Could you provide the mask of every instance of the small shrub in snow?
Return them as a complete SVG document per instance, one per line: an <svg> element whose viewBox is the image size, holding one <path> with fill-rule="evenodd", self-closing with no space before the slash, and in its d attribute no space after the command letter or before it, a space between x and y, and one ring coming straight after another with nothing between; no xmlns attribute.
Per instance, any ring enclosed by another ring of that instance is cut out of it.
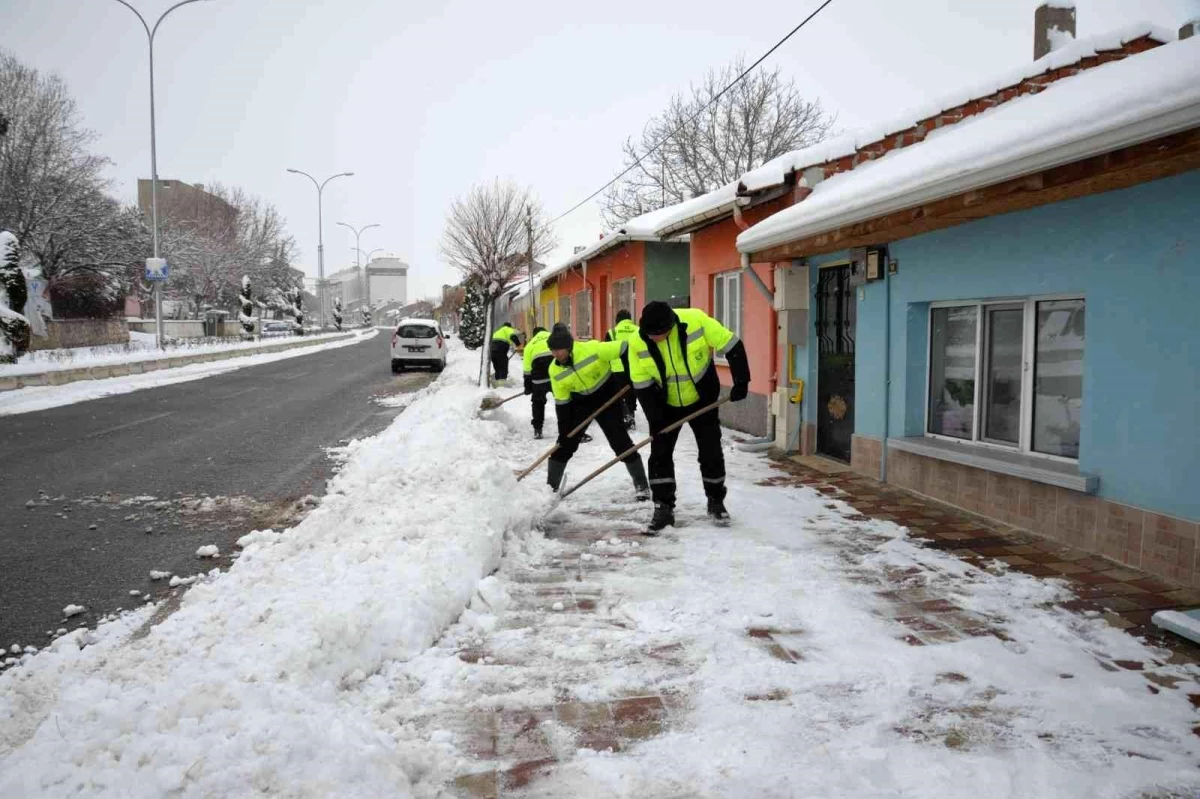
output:
<svg viewBox="0 0 1200 799"><path fill-rule="evenodd" d="M239 316L239 321L242 326L242 337L248 340L253 338L254 332L254 321L252 314L254 305L252 300L251 283L250 279L248 275L244 275L242 279L242 286L240 294L240 302L241 308Z"/></svg>
<svg viewBox="0 0 1200 799"><path fill-rule="evenodd" d="M342 329L343 315L343 307L341 298L335 298L332 313L336 330L341 331Z"/></svg>
<svg viewBox="0 0 1200 799"><path fill-rule="evenodd" d="M31 331L29 323L22 314L27 300L27 289L24 274L19 265L20 252L17 238L7 230L1 230L0 235L0 363L12 363L29 348Z"/></svg>

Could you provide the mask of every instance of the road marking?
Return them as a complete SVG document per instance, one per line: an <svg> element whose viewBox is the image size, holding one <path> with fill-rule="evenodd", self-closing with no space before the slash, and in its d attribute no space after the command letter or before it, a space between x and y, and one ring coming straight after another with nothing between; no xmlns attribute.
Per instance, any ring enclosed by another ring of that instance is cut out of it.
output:
<svg viewBox="0 0 1200 799"><path fill-rule="evenodd" d="M238 392L237 392L220 397L216 398L220 400L225 400L240 396L249 393L253 391L259 390L259 387L251 387Z"/></svg>
<svg viewBox="0 0 1200 799"><path fill-rule="evenodd" d="M284 381L288 381L302 377L311 373L309 372L304 372L296 374L282 377L277 379Z"/></svg>
<svg viewBox="0 0 1200 799"><path fill-rule="evenodd" d="M84 439L88 439L136 426L171 415L176 411L168 411L141 419L115 426L91 433L85 436Z"/></svg>

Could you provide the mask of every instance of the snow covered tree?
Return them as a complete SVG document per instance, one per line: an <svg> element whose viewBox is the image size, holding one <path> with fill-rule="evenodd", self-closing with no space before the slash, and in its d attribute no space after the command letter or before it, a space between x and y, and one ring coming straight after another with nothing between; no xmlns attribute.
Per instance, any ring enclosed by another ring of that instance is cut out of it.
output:
<svg viewBox="0 0 1200 799"><path fill-rule="evenodd" d="M461 304L459 333L460 339L465 347L472 350L481 347L484 342L485 336L486 315L485 310L485 294L478 280L468 280L464 286L463 299Z"/></svg>
<svg viewBox="0 0 1200 799"><path fill-rule="evenodd" d="M340 297L334 299L332 314L336 330L341 331L343 318L343 305Z"/></svg>
<svg viewBox="0 0 1200 799"><path fill-rule="evenodd" d="M0 234L0 363L15 363L16 359L27 350L30 342L30 326L23 313L27 298L27 288L24 274L19 265L20 253L18 239L10 232L4 229Z"/></svg>
<svg viewBox="0 0 1200 799"><path fill-rule="evenodd" d="M779 68L769 71L757 69L725 92L725 87L745 71L745 61L740 58L720 71L710 71L699 85L693 85L688 93L675 94L666 109L646 122L639 140L628 138L623 146L624 167L630 169L606 193L601 202L603 219L610 228L617 228L628 219L714 190L735 181L745 173L782 154L820 142L829 135L837 119L824 111L819 100L805 100L794 79L784 77Z"/></svg>
<svg viewBox="0 0 1200 799"><path fill-rule="evenodd" d="M303 292L301 288L297 287L291 289L289 296L290 312L293 318L293 332L297 335L304 335L303 321L304 321L302 306Z"/></svg>
<svg viewBox="0 0 1200 799"><path fill-rule="evenodd" d="M254 319L252 315L254 306L252 295L251 281L249 275L244 275L242 279L242 287L240 295L240 303L241 307L239 316L239 320L242 326L242 337L248 340L253 338L254 334Z"/></svg>

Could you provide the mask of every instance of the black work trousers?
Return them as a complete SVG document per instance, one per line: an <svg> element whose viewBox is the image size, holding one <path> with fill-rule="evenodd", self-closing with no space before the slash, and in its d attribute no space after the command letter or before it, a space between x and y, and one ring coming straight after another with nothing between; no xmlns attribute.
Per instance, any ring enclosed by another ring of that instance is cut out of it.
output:
<svg viewBox="0 0 1200 799"><path fill-rule="evenodd" d="M509 354L509 345L505 342L493 340L490 346L490 358L494 374L496 380L506 380L508 376Z"/></svg>
<svg viewBox="0 0 1200 799"><path fill-rule="evenodd" d="M622 410L622 414L627 425L633 423L637 405L636 395L632 388L627 372L614 372L612 378L616 384L618 390L626 386L630 386L628 393L622 398L618 404Z"/></svg>
<svg viewBox="0 0 1200 799"><path fill-rule="evenodd" d="M534 385L530 396L531 400L532 416L531 424L534 429L541 431L544 425L545 409L547 402L547 396L550 390L549 385Z"/></svg>
<svg viewBox="0 0 1200 799"><path fill-rule="evenodd" d="M710 499L723 501L726 495L724 458L721 443L721 428L718 410L714 408L689 422L697 442L699 463L706 496ZM677 428L669 433L657 435L652 441L649 462L649 480L654 502L674 507L676 498L676 486L674 462L674 452L681 428ZM668 426L694 411L697 407L679 408L667 406L663 426Z"/></svg>
<svg viewBox="0 0 1200 799"><path fill-rule="evenodd" d="M595 420L604 434L614 454L619 455L633 448L633 443L625 426L621 408L618 402L611 405L598 415ZM558 442L559 448L551 459L565 464L577 451L583 431L573 438L567 438L567 434L572 430L568 427L559 431ZM572 415L576 425L590 414L612 394L583 405ZM636 459L640 460L640 454L634 453L624 460Z"/></svg>

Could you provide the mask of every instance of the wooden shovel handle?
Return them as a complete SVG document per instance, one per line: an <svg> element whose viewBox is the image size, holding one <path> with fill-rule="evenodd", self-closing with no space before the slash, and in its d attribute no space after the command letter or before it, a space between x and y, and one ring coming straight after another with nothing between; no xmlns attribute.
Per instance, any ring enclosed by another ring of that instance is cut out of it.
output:
<svg viewBox="0 0 1200 799"><path fill-rule="evenodd" d="M668 426L654 435L648 437L594 471L562 495L563 499L571 494L614 465L643 448L652 441L655 435L661 435L672 431L701 415L719 407L729 401L726 397L697 410Z"/></svg>
<svg viewBox="0 0 1200 799"><path fill-rule="evenodd" d="M599 408L567 434L567 438L572 438L580 433L601 413L621 398L631 390L631 386L626 385ZM553 446L528 467L517 475L517 481L521 480L553 455L559 448L557 441Z"/></svg>

